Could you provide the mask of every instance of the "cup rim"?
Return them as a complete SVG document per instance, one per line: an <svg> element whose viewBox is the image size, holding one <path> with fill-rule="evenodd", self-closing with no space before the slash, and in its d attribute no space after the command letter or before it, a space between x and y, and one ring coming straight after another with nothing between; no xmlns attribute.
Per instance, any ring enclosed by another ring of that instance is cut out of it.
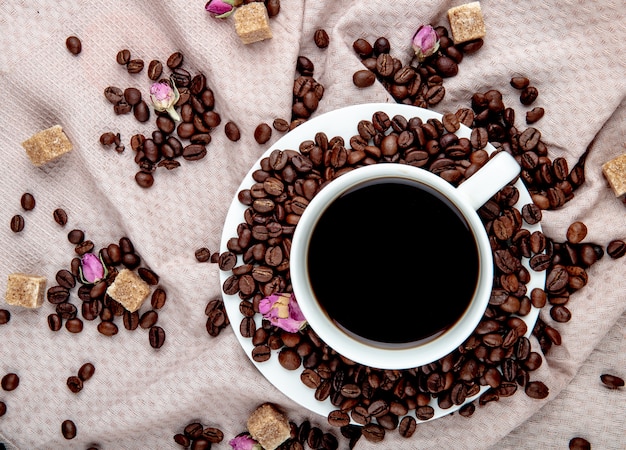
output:
<svg viewBox="0 0 626 450"><path fill-rule="evenodd" d="M387 163L360 167L338 177L323 187L308 204L295 228L290 255L290 273L293 290L301 310L312 328L324 342L344 357L359 363L382 369L406 369L421 366L440 359L458 348L473 332L483 316L488 304L493 284L493 263L491 247L485 228L476 211L471 207L462 193L440 177L426 170L408 165ZM440 192L461 212L475 237L479 261L477 286L473 298L460 319L442 334L425 342L416 344L378 345L373 342L369 345L352 337L332 322L320 308L313 294L307 273L308 269L308 240L313 229L328 206L340 196L361 184L383 179L394 179L421 183Z"/></svg>

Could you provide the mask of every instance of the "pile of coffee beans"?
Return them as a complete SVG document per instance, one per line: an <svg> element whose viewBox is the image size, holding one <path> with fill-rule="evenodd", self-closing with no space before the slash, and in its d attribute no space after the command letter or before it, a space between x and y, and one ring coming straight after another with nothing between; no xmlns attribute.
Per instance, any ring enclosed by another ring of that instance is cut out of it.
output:
<svg viewBox="0 0 626 450"><path fill-rule="evenodd" d="M219 429L215 427L204 427L200 422L191 422L185 426L182 432L174 435L174 441L181 446L185 448L189 447L195 450L207 450L211 448L212 444L220 443L224 437L223 432Z"/></svg>
<svg viewBox="0 0 626 450"><path fill-rule="evenodd" d="M384 37L380 37L372 44L362 37L353 42L353 49L360 58L366 69L360 70L353 74L353 84L360 88L365 88L374 84L377 79L398 103L408 104L426 108L436 105L443 100L445 94L444 79L458 74L458 65L463 59L464 54L474 53L482 47L483 41L479 39L455 46L448 36L448 29L442 26L434 27L440 39L439 50L420 63L415 59L408 64L404 64L401 60L391 55L391 46L389 40Z"/></svg>
<svg viewBox="0 0 626 450"><path fill-rule="evenodd" d="M47 300L55 306L55 313L50 314L47 319L49 328L53 331L60 331L65 321L65 328L72 333L80 333L83 328L83 319L87 321L99 320L97 328L100 333L106 336L114 336L120 331L115 322L116 317L122 317L124 328L130 331L138 328L147 329L150 346L156 349L161 347L165 340L165 331L157 325L158 315L157 311L163 307L167 299L166 291L159 285L159 276L149 268L141 266L141 258L135 251L132 241L124 236L116 243L112 243L94 252L95 246L91 240L86 239L83 230L73 229L68 234L68 241L74 245L76 256L72 260L69 269L60 269L55 276L57 284L47 289ZM130 312L106 293L107 288L112 284L119 271L119 267L135 271L150 286L156 286L151 295L151 308L140 315L138 311ZM93 284L83 283L80 278L81 257L87 253L94 253L107 266L107 276ZM80 308L70 301L72 290L78 286L77 295L81 301Z"/></svg>
<svg viewBox="0 0 626 450"><path fill-rule="evenodd" d="M170 170L180 167L179 156L188 161L199 161L207 155L207 147L212 140L211 131L221 124L221 116L215 109L215 98L213 90L207 85L205 76L201 72L193 75L183 67L184 55L180 52L175 52L167 58L165 65L157 59L150 61L147 72L148 78L152 81L170 82L179 90L180 98L175 106L181 118L181 122L174 121L167 112L155 111L156 119L156 128L150 135L139 133L131 137L130 145L135 154L135 161L140 169L134 177L138 185L145 188L151 187L154 183L154 173L157 168L164 168ZM139 88L131 87L124 89L114 86L108 86L104 91L105 98L111 103L116 114L127 114L132 112L137 120L142 123L147 122L150 118L150 109ZM131 59L131 53L127 48L118 52L116 59L118 63L126 67L130 74L140 73L144 67L144 61L140 59ZM114 145L116 150L121 153L125 149L120 134L109 131L101 134L100 141L103 146ZM230 140L239 140L239 131L235 122L230 122L225 133ZM169 78L163 78L164 67L170 71Z"/></svg>
<svg viewBox="0 0 626 450"><path fill-rule="evenodd" d="M461 404L487 387L480 397L480 405L515 394L519 385L532 398L545 398L549 391L542 382L530 380L530 373L541 365L541 355L531 350L526 323L519 317L528 314L533 306L525 290L531 274L520 264L522 256L512 237L523 233L523 213L515 207L520 194L512 184L502 189L479 213L484 222L492 243L496 264L493 294L484 317L474 333L458 350L431 364L408 370L382 370L358 364L343 357L330 348L309 328L297 333L288 333L264 320L258 329L254 320L261 299L276 292L289 292L291 288L288 274L291 239L300 216L309 202L326 183L346 172L362 165L381 163L410 164L430 170L456 186L488 161L485 139L458 138L452 131L458 129L460 121L446 115L442 121L434 119L423 122L418 118L392 117L381 111L358 123L357 132L347 143L340 137L329 137L319 131L313 140L301 142L299 150L276 150L260 162L260 169L253 173L255 184L239 193L238 198L247 208L237 236L227 242L228 251L220 255L220 269L233 271L222 287L226 294L240 296L242 316L239 332L254 343L252 358L259 363L266 360L277 350L280 364L287 370L301 370L301 381L314 391L315 398L320 401L328 400L337 407L328 417L330 425L343 427L351 419L368 429L363 431L370 440L382 439L385 430L398 429L402 417L413 410L420 421L434 417L433 401L443 410ZM402 433L411 435L412 421L403 421ZM530 205L526 214L536 224L538 210L529 216ZM467 407L461 413L471 415L471 408ZM237 266L237 255L241 255L243 263Z"/></svg>

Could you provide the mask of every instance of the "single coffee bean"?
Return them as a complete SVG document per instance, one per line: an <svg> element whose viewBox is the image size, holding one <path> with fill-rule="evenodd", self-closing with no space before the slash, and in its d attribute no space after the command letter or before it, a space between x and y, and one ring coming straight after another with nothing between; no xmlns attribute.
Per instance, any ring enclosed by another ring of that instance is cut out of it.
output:
<svg viewBox="0 0 626 450"><path fill-rule="evenodd" d="M153 310L149 310L142 314L140 318L139 325L141 328L146 329L150 328L154 326L158 320L158 314L157 312Z"/></svg>
<svg viewBox="0 0 626 450"><path fill-rule="evenodd" d="M58 331L60 330L62 325L62 320L61 318L58 314L54 313L50 314L47 318L48 325L51 331Z"/></svg>
<svg viewBox="0 0 626 450"><path fill-rule="evenodd" d="M520 89L520 90L525 88L528 87L530 82L528 78L521 76L515 76L517 77L512 77L510 81L510 85L516 89Z"/></svg>
<svg viewBox="0 0 626 450"><path fill-rule="evenodd" d="M9 373L5 375L4 375L2 379L0 384L3 390L8 391L12 391L16 389L19 385L20 380L18 375L14 373Z"/></svg>
<svg viewBox="0 0 626 450"><path fill-rule="evenodd" d="M112 322L108 321L103 321L98 324L97 328L100 333L106 336L113 336L117 334L118 332L118 328L116 324Z"/></svg>
<svg viewBox="0 0 626 450"><path fill-rule="evenodd" d="M226 123L225 128L225 133L228 139L234 142L238 141L240 138L240 131L238 127L234 122L230 121Z"/></svg>
<svg viewBox="0 0 626 450"><path fill-rule="evenodd" d="M368 87L374 84L376 80L376 75L372 71L364 69L358 71L353 74L353 84L360 88Z"/></svg>
<svg viewBox="0 0 626 450"><path fill-rule="evenodd" d="M370 57L373 53L373 48L371 44L364 39L360 38L353 42L353 50L363 59Z"/></svg>
<svg viewBox="0 0 626 450"><path fill-rule="evenodd" d="M81 41L78 37L74 36L69 36L66 40L66 47L71 54L76 55L80 54L82 50L82 45Z"/></svg>
<svg viewBox="0 0 626 450"><path fill-rule="evenodd" d="M385 429L379 425L374 423L369 423L363 427L362 435L367 441L376 443L384 440L385 434Z"/></svg>
<svg viewBox="0 0 626 450"><path fill-rule="evenodd" d="M536 122L541 119L544 115L545 113L544 108L540 107L536 107L526 113L526 123L528 124L532 124Z"/></svg>
<svg viewBox="0 0 626 450"><path fill-rule="evenodd" d="M137 271L139 276L149 285L154 286L158 284L159 282L159 277L155 272L148 268L144 267L140 267Z"/></svg>
<svg viewBox="0 0 626 450"><path fill-rule="evenodd" d="M189 447L191 444L191 439L183 434L181 433L177 433L174 437L174 441L181 446L185 448Z"/></svg>
<svg viewBox="0 0 626 450"><path fill-rule="evenodd" d="M124 328L130 331L137 329L139 325L139 319L140 319L138 311L131 312L127 310L123 314L123 320Z"/></svg>
<svg viewBox="0 0 626 450"><path fill-rule="evenodd" d="M328 47L329 43L329 37L327 32L323 29L317 29L314 33L314 42L317 47L323 49Z"/></svg>
<svg viewBox="0 0 626 450"><path fill-rule="evenodd" d="M254 137L257 143L262 145L269 141L271 137L271 128L266 123L260 123L256 128L254 132Z"/></svg>
<svg viewBox="0 0 626 450"><path fill-rule="evenodd" d="M83 231L78 229L74 229L69 232L67 237L69 242L75 245L77 245L83 242L85 236Z"/></svg>
<svg viewBox="0 0 626 450"><path fill-rule="evenodd" d="M49 288L47 292L47 298L50 303L55 304L59 304L65 302L69 299L69 290L61 286L54 286Z"/></svg>
<svg viewBox="0 0 626 450"><path fill-rule="evenodd" d="M157 60L153 60L149 63L148 67L147 74L150 79L154 81L157 81L161 75L162 74L163 66L161 62Z"/></svg>
<svg viewBox="0 0 626 450"><path fill-rule="evenodd" d="M521 211L523 219L527 223L531 225L536 224L540 222L542 218L542 213L540 208L534 203L530 203L523 206Z"/></svg>
<svg viewBox="0 0 626 450"><path fill-rule="evenodd" d="M83 381L77 376L69 376L67 380L67 385L71 392L76 393L80 392L82 390L83 386Z"/></svg>
<svg viewBox="0 0 626 450"><path fill-rule="evenodd" d="M284 347L279 353L278 357L280 365L288 370L295 370L299 368L301 364L301 358L296 351L292 348Z"/></svg>
<svg viewBox="0 0 626 450"><path fill-rule="evenodd" d="M73 318L69 319L68 319L65 325L66 328L69 332L74 333L80 333L83 329L83 324L82 320L76 317Z"/></svg>
<svg viewBox="0 0 626 450"><path fill-rule="evenodd" d="M224 436L223 432L219 429L214 427L207 427L203 429L201 436L209 441L210 443L215 444L222 442Z"/></svg>
<svg viewBox="0 0 626 450"><path fill-rule="evenodd" d="M522 104L527 106L531 104L537 99L538 95L538 91L535 87L531 86L528 86L524 88L520 94L520 101Z"/></svg>
<svg viewBox="0 0 626 450"><path fill-rule="evenodd" d="M350 418L347 412L340 410L332 410L328 415L328 422L330 426L337 427L341 427L349 425L350 421Z"/></svg>
<svg viewBox="0 0 626 450"><path fill-rule="evenodd" d="M536 399L542 399L546 398L549 394L549 389L543 382L539 381L533 381L527 383L525 387L525 393L530 397Z"/></svg>
<svg viewBox="0 0 626 450"><path fill-rule="evenodd" d="M161 327L157 326L152 326L149 331L149 342L152 348L158 349L163 346L166 338L165 331Z"/></svg>
<svg viewBox="0 0 626 450"><path fill-rule="evenodd" d="M110 103L114 105L122 101L124 97L123 96L123 92L120 88L112 86L108 86L110 87L105 88L104 93L105 97Z"/></svg>
<svg viewBox="0 0 626 450"><path fill-rule="evenodd" d="M147 104L144 100L140 100L133 108L133 112L134 116L138 121L143 123L149 120L150 116L150 109Z"/></svg>
<svg viewBox="0 0 626 450"><path fill-rule="evenodd" d="M190 144L184 147L182 155L185 160L192 161L196 161L201 159L205 157L207 153L206 147L201 144Z"/></svg>
<svg viewBox="0 0 626 450"><path fill-rule="evenodd" d="M195 252L195 257L198 262L206 262L210 260L211 253L209 249L205 247L204 247L197 249Z"/></svg>
<svg viewBox="0 0 626 450"><path fill-rule="evenodd" d="M416 420L411 416L406 416L400 421L399 428L399 432L402 437L406 438L410 438L414 433L416 429Z"/></svg>
<svg viewBox="0 0 626 450"><path fill-rule="evenodd" d="M20 201L22 207L25 211L29 211L34 209L36 204L35 199L33 195L29 193L24 193L21 198Z"/></svg>
<svg viewBox="0 0 626 450"><path fill-rule="evenodd" d="M66 420L62 422L61 427L61 431L64 438L70 440L76 437L77 433L77 429L75 423L70 420Z"/></svg>
<svg viewBox="0 0 626 450"><path fill-rule="evenodd" d="M59 285L67 289L73 289L76 283L74 276L70 271L63 269L58 271L55 278L58 284Z"/></svg>
<svg viewBox="0 0 626 450"><path fill-rule="evenodd" d="M95 368L93 364L89 363L84 363L80 368L78 372L78 378L83 381L87 381L92 377L95 372Z"/></svg>
<svg viewBox="0 0 626 450"><path fill-rule="evenodd" d="M577 244L581 242L586 237L587 233L587 228L585 224L579 221L575 221L568 228L566 234L567 241L572 244Z"/></svg>
<svg viewBox="0 0 626 450"><path fill-rule="evenodd" d="M56 223L63 227L67 224L68 218L67 214L64 209L58 208L53 211L53 217Z"/></svg>
<svg viewBox="0 0 626 450"><path fill-rule="evenodd" d="M289 130L289 124L290 123L285 120L280 118L277 118L273 120L273 128L280 132L285 132Z"/></svg>
<svg viewBox="0 0 626 450"><path fill-rule="evenodd" d="M144 61L141 59L133 59L129 61L128 61L127 65L126 65L128 73L132 74L136 74L141 72L143 70L144 66Z"/></svg>
<svg viewBox="0 0 626 450"><path fill-rule="evenodd" d="M130 87L124 90L124 98L129 105L134 106L138 104L142 99L142 95L138 88Z"/></svg>
<svg viewBox="0 0 626 450"><path fill-rule="evenodd" d="M118 52L116 56L116 62L121 65L126 65L130 61L131 55L130 51L127 49L123 49Z"/></svg>
<svg viewBox="0 0 626 450"><path fill-rule="evenodd" d="M11 315L9 311L5 309L0 309L0 325L3 325L9 322L11 317Z"/></svg>
<svg viewBox="0 0 626 450"><path fill-rule="evenodd" d="M616 259L623 257L626 253L626 243L625 241L617 239L610 242L607 247L607 253L611 258Z"/></svg>
<svg viewBox="0 0 626 450"><path fill-rule="evenodd" d="M7 408L5 403L1 401L0 402L0 417L4 416L6 414Z"/></svg>
<svg viewBox="0 0 626 450"><path fill-rule="evenodd" d="M94 247L94 243L90 240L86 240L82 242L75 246L75 252L79 255L81 256L92 251Z"/></svg>
<svg viewBox="0 0 626 450"><path fill-rule="evenodd" d="M263 362L269 360L271 356L271 350L268 345L258 345L253 348L252 353L252 357L255 362Z"/></svg>
<svg viewBox="0 0 626 450"><path fill-rule="evenodd" d="M10 222L10 227L13 232L16 233L23 231L25 222L23 217L22 216L18 214L13 216Z"/></svg>
<svg viewBox="0 0 626 450"><path fill-rule="evenodd" d="M171 69L175 69L181 66L183 62L184 58L183 54L180 52L173 52L168 58L166 63L167 67Z"/></svg>
<svg viewBox="0 0 626 450"><path fill-rule="evenodd" d="M568 447L569 445L569 450L591 450L591 445L589 441L584 438L580 437L573 437L569 442Z"/></svg>
<svg viewBox="0 0 626 450"><path fill-rule="evenodd" d="M154 183L154 178L152 174L148 172L142 171L140 171L136 173L135 178L136 182L140 187L145 188L150 188Z"/></svg>
<svg viewBox="0 0 626 450"><path fill-rule="evenodd" d="M436 58L435 63L435 68L439 74L443 77L452 77L458 74L458 64L451 58L443 55Z"/></svg>
<svg viewBox="0 0 626 450"><path fill-rule="evenodd" d="M621 378L615 375L607 374L601 374L600 378L603 384L607 387L611 389L617 389L624 386L625 384L624 379Z"/></svg>

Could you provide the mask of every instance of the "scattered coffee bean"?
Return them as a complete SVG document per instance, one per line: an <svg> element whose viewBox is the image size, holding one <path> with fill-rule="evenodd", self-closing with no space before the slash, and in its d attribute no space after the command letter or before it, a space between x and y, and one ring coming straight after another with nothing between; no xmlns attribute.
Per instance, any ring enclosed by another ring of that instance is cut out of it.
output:
<svg viewBox="0 0 626 450"><path fill-rule="evenodd" d="M364 69L365 70L360 70L354 73L353 78L353 84L358 87L361 88L372 86L376 80L376 75L372 71Z"/></svg>
<svg viewBox="0 0 626 450"><path fill-rule="evenodd" d="M527 383L525 387L525 391L528 396L535 399L545 399L549 394L549 390L547 386L543 382L539 381L533 381Z"/></svg>
<svg viewBox="0 0 626 450"><path fill-rule="evenodd" d="M61 426L61 430L62 434L65 439L70 440L76 437L77 433L77 429L75 423L70 420L66 420L62 422Z"/></svg>
<svg viewBox="0 0 626 450"><path fill-rule="evenodd" d="M586 237L587 233L587 228L585 224L579 221L575 221L568 228L566 234L567 241L572 244L577 244L581 242Z"/></svg>
<svg viewBox="0 0 626 450"><path fill-rule="evenodd" d="M11 315L9 311L5 309L0 309L0 325L2 325L6 324L10 321Z"/></svg>
<svg viewBox="0 0 626 450"><path fill-rule="evenodd" d="M328 47L329 45L329 37L327 32L323 29L317 29L314 33L314 42L317 47L323 49Z"/></svg>
<svg viewBox="0 0 626 450"><path fill-rule="evenodd" d="M538 121L544 116L545 112L544 108L540 107L534 107L534 108L526 113L526 123L528 124L532 124Z"/></svg>
<svg viewBox="0 0 626 450"><path fill-rule="evenodd" d="M209 249L205 247L204 247L197 249L195 252L195 257L198 262L206 262L210 260L211 253Z"/></svg>
<svg viewBox="0 0 626 450"><path fill-rule="evenodd" d="M143 188L150 188L154 183L154 178L152 174L152 173L147 172L143 171L140 171L135 174L135 180L138 185Z"/></svg>
<svg viewBox="0 0 626 450"><path fill-rule="evenodd" d="M25 211L29 211L34 209L36 204L35 199L33 195L29 193L24 193L21 198L20 202L22 207Z"/></svg>
<svg viewBox="0 0 626 450"><path fill-rule="evenodd" d="M180 52L173 52L168 58L166 64L168 68L173 69L179 68L182 65L184 58L183 54Z"/></svg>
<svg viewBox="0 0 626 450"><path fill-rule="evenodd" d="M258 144L265 144L271 137L271 128L266 123L260 123L256 128L254 132L254 137Z"/></svg>
<svg viewBox="0 0 626 450"><path fill-rule="evenodd" d="M23 231L25 223L23 216L22 216L18 214L12 217L10 223L10 227L13 232L16 233Z"/></svg>
<svg viewBox="0 0 626 450"><path fill-rule="evenodd" d="M74 36L69 36L66 40L66 47L71 54L76 55L80 54L82 50L82 45L81 41L78 37Z"/></svg>
<svg viewBox="0 0 626 450"><path fill-rule="evenodd" d="M515 76L517 77L512 77L510 81L511 86L515 88L520 90L525 88L529 86L530 82L528 78L520 76Z"/></svg>
<svg viewBox="0 0 626 450"><path fill-rule="evenodd" d="M1 401L0 402L0 417L4 416L6 414L7 408L5 403Z"/></svg>
<svg viewBox="0 0 626 450"><path fill-rule="evenodd" d="M280 132L285 132L289 130L289 122L283 119L277 118L273 120L273 128Z"/></svg>
<svg viewBox="0 0 626 450"><path fill-rule="evenodd" d="M623 257L626 253L626 243L622 240L617 239L610 242L607 247L607 253L611 258L616 259Z"/></svg>
<svg viewBox="0 0 626 450"><path fill-rule="evenodd" d="M81 319L76 317L75 317L68 319L65 324L66 329L70 332L73 333L78 333L82 332L83 328L83 323Z"/></svg>
<svg viewBox="0 0 626 450"><path fill-rule="evenodd" d="M161 62L157 60L151 60L148 66L147 74L148 76L151 80L156 81L160 78L161 75L163 70L163 66Z"/></svg>
<svg viewBox="0 0 626 450"><path fill-rule="evenodd" d="M520 94L520 101L522 104L527 106L530 105L537 99L538 95L538 91L535 87L531 86L526 86L528 87L523 88L521 93Z"/></svg>
<svg viewBox="0 0 626 450"><path fill-rule="evenodd" d="M16 389L19 385L20 380L18 375L14 373L9 373L5 375L2 377L0 384L3 390L8 391L12 391Z"/></svg>
<svg viewBox="0 0 626 450"><path fill-rule="evenodd" d="M83 381L77 376L71 376L67 378L67 383L66 383L68 387L71 392L76 393L80 392L83 388Z"/></svg>
<svg viewBox="0 0 626 450"><path fill-rule="evenodd" d="M67 214L64 209L60 208L58 208L53 211L53 217L56 223L63 227L67 224L68 218Z"/></svg>
<svg viewBox="0 0 626 450"><path fill-rule="evenodd" d="M121 50L117 53L116 58L117 63L121 65L125 65L129 63L131 57L131 53L128 49L124 49L122 50Z"/></svg>
<svg viewBox="0 0 626 450"><path fill-rule="evenodd" d="M230 121L226 123L225 128L225 133L228 139L234 142L238 141L240 138L240 131L238 127L234 122Z"/></svg>
<svg viewBox="0 0 626 450"><path fill-rule="evenodd" d="M569 450L589 450L591 449L591 445L589 441L588 442L585 438L579 437L573 437L569 442Z"/></svg>
<svg viewBox="0 0 626 450"><path fill-rule="evenodd" d="M164 345L166 336L164 331L161 327L157 326L152 326L149 331L149 342L151 346L156 349L160 348Z"/></svg>
<svg viewBox="0 0 626 450"><path fill-rule="evenodd" d="M89 380L93 375L95 372L95 366L91 363L86 363L81 366L81 367L78 372L78 378L84 382Z"/></svg>
<svg viewBox="0 0 626 450"><path fill-rule="evenodd" d="M131 59L126 65L126 66L128 73L133 74L137 74L141 72L143 70L144 66L144 61L141 59Z"/></svg>
<svg viewBox="0 0 626 450"><path fill-rule="evenodd" d="M617 389L624 386L625 384L624 379L621 378L615 375L607 374L601 374L600 378L603 384L607 387L611 389Z"/></svg>

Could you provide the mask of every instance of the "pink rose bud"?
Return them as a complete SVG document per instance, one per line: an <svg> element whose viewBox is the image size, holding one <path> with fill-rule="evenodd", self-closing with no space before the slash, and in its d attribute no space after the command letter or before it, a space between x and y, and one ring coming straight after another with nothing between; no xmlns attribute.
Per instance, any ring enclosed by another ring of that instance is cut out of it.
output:
<svg viewBox="0 0 626 450"><path fill-rule="evenodd" d="M306 326L307 322L299 307L294 295L287 293L278 293L262 299L259 304L259 310L263 317L268 320L274 325L279 327L288 332L297 332Z"/></svg>
<svg viewBox="0 0 626 450"><path fill-rule="evenodd" d="M416 56L417 56L419 62L423 62L428 57L434 54L439 49L439 37L433 27L429 25L419 27L412 39L412 46Z"/></svg>
<svg viewBox="0 0 626 450"><path fill-rule="evenodd" d="M153 106L156 111L167 111L171 118L176 121L180 121L180 117L174 108L180 97L180 95L174 83L167 80L162 80L152 84L150 91L150 96Z"/></svg>
<svg viewBox="0 0 626 450"><path fill-rule="evenodd" d="M215 18L219 18L221 19L230 16L234 10L234 0L210 0L205 6L206 11L207 11Z"/></svg>
<svg viewBox="0 0 626 450"><path fill-rule="evenodd" d="M253 439L247 434L242 434L229 441L229 445L231 446L233 450L262 450L261 446L257 441Z"/></svg>
<svg viewBox="0 0 626 450"><path fill-rule="evenodd" d="M82 263L80 273L82 281L86 284L91 284L95 283L105 277L105 267L101 260L98 257L91 253L87 253L82 256Z"/></svg>

